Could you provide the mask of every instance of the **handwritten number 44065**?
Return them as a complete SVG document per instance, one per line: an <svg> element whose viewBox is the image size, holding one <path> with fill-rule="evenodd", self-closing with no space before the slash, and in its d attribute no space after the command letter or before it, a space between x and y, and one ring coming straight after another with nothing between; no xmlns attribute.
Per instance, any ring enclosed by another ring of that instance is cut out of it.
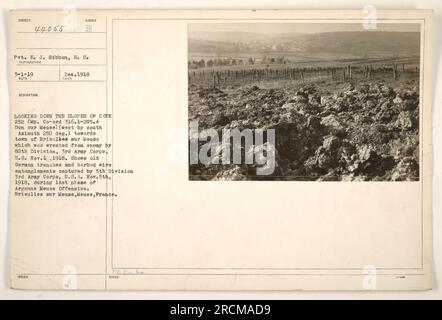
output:
<svg viewBox="0 0 442 320"><path fill-rule="evenodd" d="M63 26L61 25L38 25L34 27L34 31L37 33L54 32L63 32Z"/></svg>

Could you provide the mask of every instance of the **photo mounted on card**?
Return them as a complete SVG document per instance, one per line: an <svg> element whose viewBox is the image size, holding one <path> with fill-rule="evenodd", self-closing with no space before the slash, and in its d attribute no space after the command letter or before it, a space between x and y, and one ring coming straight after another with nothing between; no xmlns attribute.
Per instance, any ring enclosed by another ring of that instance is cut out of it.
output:
<svg viewBox="0 0 442 320"><path fill-rule="evenodd" d="M432 12L427 10L378 10L372 5L360 10L323 11L265 10L75 10L15 10L10 13L11 186L10 287L22 289L186 290L427 290L432 288L431 203Z"/></svg>
<svg viewBox="0 0 442 320"><path fill-rule="evenodd" d="M190 24L188 40L189 60L189 99L190 155L189 178L197 180L244 180L357 181L419 181L419 109L420 23L401 23L379 24L376 29L367 31L362 23L257 23Z"/></svg>

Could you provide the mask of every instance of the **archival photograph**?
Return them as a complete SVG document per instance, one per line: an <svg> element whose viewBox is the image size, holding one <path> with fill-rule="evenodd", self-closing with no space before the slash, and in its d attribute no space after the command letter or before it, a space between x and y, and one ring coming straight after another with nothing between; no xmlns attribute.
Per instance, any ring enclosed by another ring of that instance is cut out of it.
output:
<svg viewBox="0 0 442 320"><path fill-rule="evenodd" d="M189 132L189 180L234 181L243 180L298 181L419 181L419 141L420 24L379 23L368 27L362 23L261 23L193 23L188 25L188 110Z"/></svg>

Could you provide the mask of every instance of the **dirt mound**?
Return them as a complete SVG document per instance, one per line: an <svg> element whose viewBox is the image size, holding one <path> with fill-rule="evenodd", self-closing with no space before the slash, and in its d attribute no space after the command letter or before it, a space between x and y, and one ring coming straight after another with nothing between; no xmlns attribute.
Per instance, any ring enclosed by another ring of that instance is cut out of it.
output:
<svg viewBox="0 0 442 320"><path fill-rule="evenodd" d="M261 88L257 86L243 86L223 90L215 88L197 88L193 87L189 89L189 119L197 119L203 127L211 127L217 130L228 129L275 129L275 145L278 156L276 169L273 176L289 180L318 180L322 181L339 180L413 180L418 179L419 168L418 155L419 96L417 87L412 84L395 87L388 86L382 80L360 83L341 83L332 89L330 86L306 85L275 89ZM243 165L232 167L221 165L209 168L191 166L189 171L196 170L222 181L227 176L229 180L260 179L250 170L251 166Z"/></svg>

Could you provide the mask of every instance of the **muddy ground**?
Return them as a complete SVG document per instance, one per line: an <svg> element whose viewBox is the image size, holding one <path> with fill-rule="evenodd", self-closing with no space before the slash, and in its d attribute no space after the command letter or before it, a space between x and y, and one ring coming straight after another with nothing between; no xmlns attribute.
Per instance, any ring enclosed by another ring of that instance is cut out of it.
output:
<svg viewBox="0 0 442 320"><path fill-rule="evenodd" d="M271 176L256 176L256 165L213 165L206 166L202 164L189 165L189 178L193 180L288 180L331 181L412 181L419 180L419 86L417 77L397 80L386 79L347 81L318 81L310 83L289 83L274 84L258 83L246 85L217 87L189 85L189 121L198 120L199 130L213 128L220 132L225 128L252 129L275 129L276 167Z"/></svg>

